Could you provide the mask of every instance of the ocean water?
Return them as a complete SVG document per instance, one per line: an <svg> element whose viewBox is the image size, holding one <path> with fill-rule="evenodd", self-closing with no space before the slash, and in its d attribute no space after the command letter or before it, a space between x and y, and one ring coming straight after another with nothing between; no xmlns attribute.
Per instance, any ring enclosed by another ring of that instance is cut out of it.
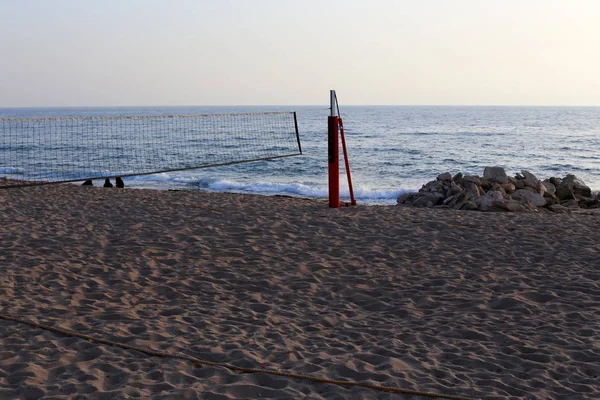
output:
<svg viewBox="0 0 600 400"><path fill-rule="evenodd" d="M414 191L443 172L483 175L484 166L501 166L511 175L526 169L543 179L553 176L563 177L569 173L575 174L594 190L600 190L600 107L390 106L342 106L340 111L344 124L355 196L359 204L394 204L397 196L407 191ZM43 117L236 113L268 111L296 111L303 154L295 157L179 172L173 172L126 178L126 187L163 190L174 189L298 196L327 199L327 126L328 106L317 106L170 107L66 108L34 108L0 109L0 117ZM342 200L347 200L348 191L341 161ZM0 174L5 174L12 166L0 165Z"/></svg>

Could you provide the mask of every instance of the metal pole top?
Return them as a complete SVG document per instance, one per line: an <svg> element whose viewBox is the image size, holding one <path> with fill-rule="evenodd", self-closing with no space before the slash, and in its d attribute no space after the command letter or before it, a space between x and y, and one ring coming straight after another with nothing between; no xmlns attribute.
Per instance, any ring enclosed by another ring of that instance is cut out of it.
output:
<svg viewBox="0 0 600 400"><path fill-rule="evenodd" d="M335 90L330 90L330 104L331 116L337 116L337 107L336 94Z"/></svg>

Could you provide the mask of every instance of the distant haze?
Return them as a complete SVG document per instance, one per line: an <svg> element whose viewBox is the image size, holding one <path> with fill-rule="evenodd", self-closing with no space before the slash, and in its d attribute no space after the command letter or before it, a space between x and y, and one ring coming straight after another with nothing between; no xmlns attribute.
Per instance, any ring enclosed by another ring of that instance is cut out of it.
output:
<svg viewBox="0 0 600 400"><path fill-rule="evenodd" d="M263 0L0 0L0 107L55 106L202 105L300 105L327 104L329 89L337 89L341 104L448 105L600 105L600 1L594 0Z"/></svg>

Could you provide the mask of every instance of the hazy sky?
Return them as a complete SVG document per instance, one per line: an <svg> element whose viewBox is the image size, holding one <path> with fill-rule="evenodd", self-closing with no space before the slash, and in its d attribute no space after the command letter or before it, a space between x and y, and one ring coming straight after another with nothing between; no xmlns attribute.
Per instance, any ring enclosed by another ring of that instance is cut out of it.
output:
<svg viewBox="0 0 600 400"><path fill-rule="evenodd" d="M329 89L336 89L341 104L474 105L600 105L600 0L156 0L0 0L0 107L25 106L214 105L295 105L328 104Z"/></svg>

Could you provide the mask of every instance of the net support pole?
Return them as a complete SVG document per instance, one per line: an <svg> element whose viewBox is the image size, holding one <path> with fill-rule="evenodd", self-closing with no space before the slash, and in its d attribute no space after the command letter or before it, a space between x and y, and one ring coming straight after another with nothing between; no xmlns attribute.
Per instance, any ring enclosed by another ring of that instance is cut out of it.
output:
<svg viewBox="0 0 600 400"><path fill-rule="evenodd" d="M343 123L342 119L338 117L339 119L338 121L340 126L340 130L341 140L344 158L345 165L348 184L349 193L351 202L349 204L353 206L357 204L356 199L355 201L354 195L351 175L348 156L345 139Z"/></svg>
<svg viewBox="0 0 600 400"><path fill-rule="evenodd" d="M339 117L337 116L335 100L335 91L331 89L330 94L331 114L328 118L328 161L329 195L329 208L340 208L340 202L339 169Z"/></svg>

